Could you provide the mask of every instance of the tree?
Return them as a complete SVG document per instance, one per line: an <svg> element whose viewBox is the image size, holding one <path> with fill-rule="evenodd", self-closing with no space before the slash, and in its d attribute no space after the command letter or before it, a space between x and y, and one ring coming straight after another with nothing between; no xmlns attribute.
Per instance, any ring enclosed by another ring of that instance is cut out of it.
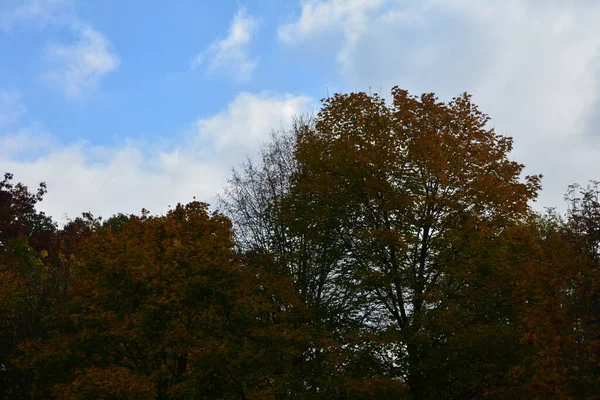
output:
<svg viewBox="0 0 600 400"><path fill-rule="evenodd" d="M593 182L591 186L583 188L578 185L571 185L566 197L569 207L565 218L552 211L539 219L536 225L537 233L534 250L520 272L520 308L519 312L523 347L523 361L515 370L514 374L523 390L522 397L541 399L565 398L580 399L591 399L600 398L600 328L599 311L600 275L598 252L600 241L600 212L597 183Z"/></svg>
<svg viewBox="0 0 600 400"><path fill-rule="evenodd" d="M56 227L52 220L43 213L36 210L36 204L42 200L46 190L45 184L41 183L36 193L31 193L23 183L12 184L13 175L7 172L0 184L0 398L25 398L30 384L30 375L16 366L13 359L18 355L17 345L20 341L44 335L43 320L50 306L50 298L55 287L48 265L56 254Z"/></svg>
<svg viewBox="0 0 600 400"><path fill-rule="evenodd" d="M239 170L235 169L219 205L232 220L236 231L237 244L246 255L261 258L260 265L278 276L291 279L298 297L307 308L310 327L310 347L295 360L296 375L303 378L302 388L296 396L303 392L308 398L331 398L340 386L373 387L375 383L385 385L385 379L374 372L382 369L373 357L367 357L366 349L370 347L368 332L356 332L363 328L362 321L368 317L366 308L358 306L367 301L367 297L362 295L351 285L352 277L347 275L336 263L336 248L339 244L335 237L336 226L325 227L321 225L319 230L329 229L331 240L313 240L310 232L292 231L286 221L281 219L282 200L288 195L298 167L294 154L298 135L315 128L312 118L296 119L291 130L274 132L269 143L262 148L257 161L248 159ZM397 395L397 384L393 382L387 390ZM358 348L362 349L362 355L357 355ZM344 396L350 398L347 391Z"/></svg>
<svg viewBox="0 0 600 400"><path fill-rule="evenodd" d="M0 248L5 246L6 241L16 238L23 237L31 238L40 236L45 231L53 231L55 226L51 219L42 212L36 211L36 204L41 201L46 193L46 184L42 182L35 193L31 193L26 186L21 183L12 184L13 175L7 172L0 184Z"/></svg>
<svg viewBox="0 0 600 400"><path fill-rule="evenodd" d="M467 348L464 341L478 337L493 337L494 332L506 332L506 339L514 338L505 312L506 287L494 287L494 276L502 276L503 263L499 257L511 242L504 232L525 220L530 213L528 202L536 198L541 176L528 176L521 182L522 165L507 159L513 141L487 128L488 119L466 93L445 104L430 93L417 97L396 87L392 91L393 102L389 106L379 96L360 93L337 95L325 100L312 129L305 130L298 138L295 155L298 165L291 190L281 203L280 216L292 237L305 237L311 247L322 249L333 269L344 275L338 290L344 290L345 285L355 286L367 301L360 304L356 312L370 317L364 323L377 329L395 356L390 373L406 382L413 398L473 398L504 376L507 366L494 366L494 356L488 344L497 349L507 348L501 339L493 342L477 341L478 349ZM455 361L478 360L477 352L484 358L478 365L492 365L481 369L456 368ZM478 308L485 299L486 303L479 314Z"/></svg>
<svg viewBox="0 0 600 400"><path fill-rule="evenodd" d="M49 340L31 340L23 346L22 365L37 372L37 395L44 398L51 395L59 399L86 399L91 397L155 399L194 398L224 398L231 399L272 398L290 391L290 361L303 340L301 324L291 323L302 309L283 279L273 279L255 267L245 264L233 248L233 237L229 220L220 214L209 214L206 204L194 202L185 206L179 205L164 217L132 216L113 219L81 242L71 259L74 271L69 298L57 307L51 318Z"/></svg>

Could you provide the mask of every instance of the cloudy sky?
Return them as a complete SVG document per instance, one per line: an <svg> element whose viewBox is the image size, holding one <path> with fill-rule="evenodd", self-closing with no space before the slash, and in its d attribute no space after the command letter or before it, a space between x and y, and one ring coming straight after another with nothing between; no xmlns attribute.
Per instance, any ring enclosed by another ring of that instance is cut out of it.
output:
<svg viewBox="0 0 600 400"><path fill-rule="evenodd" d="M87 210L104 217L117 212L138 212L143 207L160 214L176 203L199 199L211 202L223 186L232 167L254 153L272 130L287 127L293 116L317 110L320 99L335 92L368 91L387 93L394 84L415 93L434 92L445 100L468 90L499 133L514 137L516 147L510 157L527 166L526 173L544 173L544 189L535 208L550 206L564 209L563 194L570 183L600 179L600 69L600 2L596 0L295 0L141 2L45 0L1 0L0 5L0 172L13 172L16 180L34 186L45 180L50 190L41 207L59 221Z"/></svg>

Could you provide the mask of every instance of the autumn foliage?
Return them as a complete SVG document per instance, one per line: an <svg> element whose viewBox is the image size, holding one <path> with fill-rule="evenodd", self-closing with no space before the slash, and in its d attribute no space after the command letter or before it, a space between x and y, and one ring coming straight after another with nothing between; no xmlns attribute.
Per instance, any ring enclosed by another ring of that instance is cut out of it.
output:
<svg viewBox="0 0 600 400"><path fill-rule="evenodd" d="M297 120L290 131L275 133L256 159L235 170L216 211L200 201L178 206L161 216L142 210L140 215L119 214L105 220L86 214L60 227L35 207L47 190L43 183L34 194L7 174L0 184L0 392L3 399L344 399L600 399L600 209L597 186L568 188L568 213L535 213L530 207L541 187L541 175L523 176L524 166L510 159L512 140L495 132L467 93L444 103L432 94L417 96L395 87L388 102L377 95L362 93L338 94L323 101L322 109L312 118Z"/></svg>

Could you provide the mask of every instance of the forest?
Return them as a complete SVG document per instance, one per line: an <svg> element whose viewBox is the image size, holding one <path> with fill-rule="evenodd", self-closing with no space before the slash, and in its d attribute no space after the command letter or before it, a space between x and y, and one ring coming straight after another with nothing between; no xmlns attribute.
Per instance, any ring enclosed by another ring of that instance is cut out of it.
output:
<svg viewBox="0 0 600 400"><path fill-rule="evenodd" d="M297 119L290 130L274 132L259 154L234 169L219 201L211 206L197 201L177 205L161 216L144 209L138 214L117 214L106 219L86 213L61 226L38 209L48 188L44 183L31 190L7 172L0 184L0 391L2 399L240 399L321 399L325 400L406 399L600 399L600 191L596 182L565 188L566 213L532 206L542 188L542 175L523 176L525 166L511 159L512 138L494 132L487 117L466 93L444 103L433 94L414 95L395 86L387 100L376 94L358 92L327 97L316 115Z"/></svg>

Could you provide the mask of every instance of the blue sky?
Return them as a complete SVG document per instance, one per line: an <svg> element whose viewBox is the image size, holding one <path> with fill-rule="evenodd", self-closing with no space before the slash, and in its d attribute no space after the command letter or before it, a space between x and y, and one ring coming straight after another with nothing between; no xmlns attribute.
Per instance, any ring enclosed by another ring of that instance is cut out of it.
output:
<svg viewBox="0 0 600 400"><path fill-rule="evenodd" d="M527 165L527 173L544 173L544 188L537 206L565 207L562 197L569 183L600 179L600 144L597 136L600 53L600 2L588 0L420 0L293 0L138 2L54 0L17 1L0 1L0 168L32 186L46 180L50 190L41 207L59 220L86 211L105 216L118 212L138 212L143 207L160 214L171 205L196 198L211 202L224 185L231 167L256 152L271 130L288 127L293 116L315 111L327 93L361 90L387 93L394 84L416 93L435 91L444 100L466 90L489 116L498 132L515 138L514 159Z"/></svg>

